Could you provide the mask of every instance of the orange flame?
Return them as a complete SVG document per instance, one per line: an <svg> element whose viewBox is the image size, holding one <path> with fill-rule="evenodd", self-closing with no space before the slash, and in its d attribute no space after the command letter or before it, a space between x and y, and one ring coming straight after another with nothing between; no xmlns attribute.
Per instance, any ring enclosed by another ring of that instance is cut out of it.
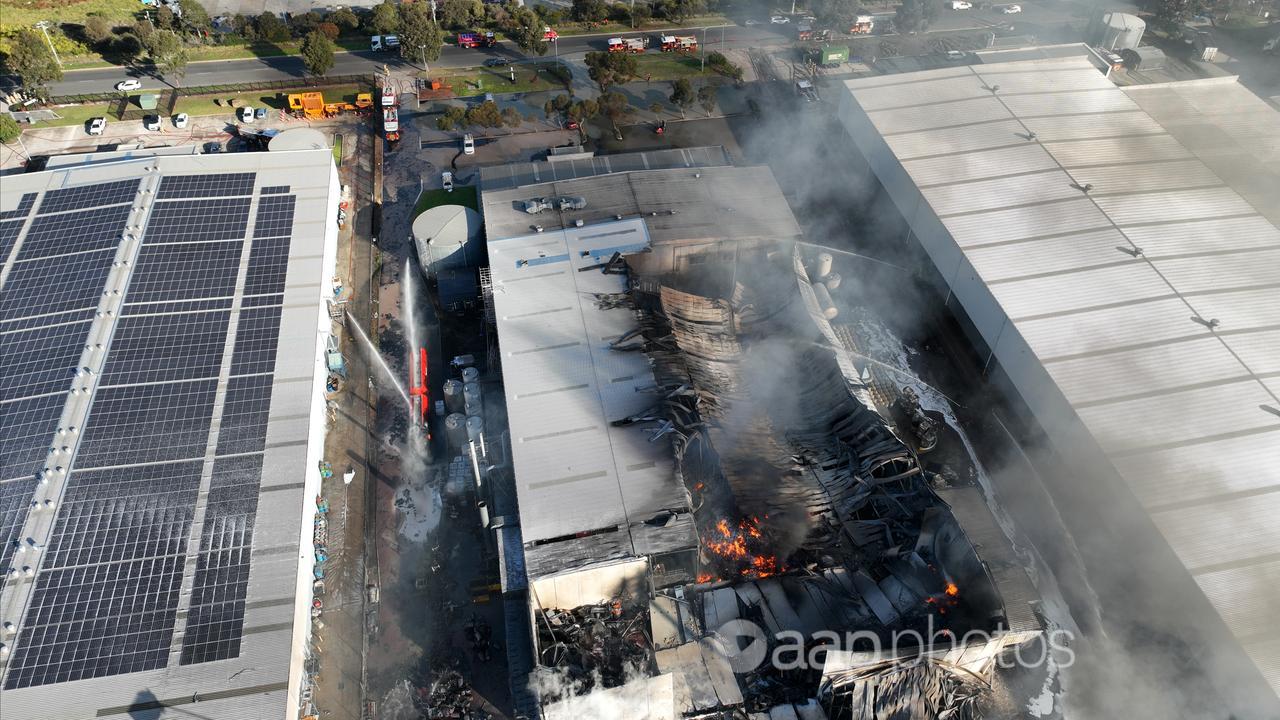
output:
<svg viewBox="0 0 1280 720"><path fill-rule="evenodd" d="M958 595L959 591L958 587L955 583L947 582L945 589L945 594L949 596L954 597Z"/></svg>

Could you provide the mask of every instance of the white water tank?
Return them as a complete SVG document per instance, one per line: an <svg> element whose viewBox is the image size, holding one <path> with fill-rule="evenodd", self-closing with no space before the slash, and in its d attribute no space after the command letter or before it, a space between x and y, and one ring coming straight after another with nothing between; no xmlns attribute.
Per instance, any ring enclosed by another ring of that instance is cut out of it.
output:
<svg viewBox="0 0 1280 720"><path fill-rule="evenodd" d="M443 205L430 208L417 216L412 225L412 232L420 263L429 277L434 277L440 270L448 268L459 269L483 265L483 243L480 238L483 218L474 210L460 205Z"/></svg>
<svg viewBox="0 0 1280 720"><path fill-rule="evenodd" d="M815 263L814 272L814 278L819 280L824 278L832 272L833 262L833 257L830 253L823 252L818 255Z"/></svg>
<svg viewBox="0 0 1280 720"><path fill-rule="evenodd" d="M460 413L452 413L446 417L444 422L446 439L450 448L454 450L460 449L466 445L467 436L466 425L466 417Z"/></svg>
<svg viewBox="0 0 1280 720"><path fill-rule="evenodd" d="M464 383L463 389L464 407L465 413L469 416L477 416L482 414L481 391L479 383L471 382L473 383Z"/></svg>
<svg viewBox="0 0 1280 720"><path fill-rule="evenodd" d="M466 417L466 430L467 440L477 443L477 450L479 445L484 426L483 419L478 416Z"/></svg>
<svg viewBox="0 0 1280 720"><path fill-rule="evenodd" d="M1146 24L1140 17L1126 13L1109 11L1096 14L1090 25L1088 36L1089 41L1094 46L1114 51L1137 48L1144 35Z"/></svg>
<svg viewBox="0 0 1280 720"><path fill-rule="evenodd" d="M479 370L474 367L465 367L462 371L462 383L473 383L479 381Z"/></svg>

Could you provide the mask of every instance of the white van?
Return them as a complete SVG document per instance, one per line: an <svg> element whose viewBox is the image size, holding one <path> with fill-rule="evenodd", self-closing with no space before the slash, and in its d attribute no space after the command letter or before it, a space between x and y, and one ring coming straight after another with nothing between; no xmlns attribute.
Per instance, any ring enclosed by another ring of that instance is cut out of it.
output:
<svg viewBox="0 0 1280 720"><path fill-rule="evenodd" d="M950 0L949 7L953 10L967 10L973 8L972 3L965 0Z"/></svg>

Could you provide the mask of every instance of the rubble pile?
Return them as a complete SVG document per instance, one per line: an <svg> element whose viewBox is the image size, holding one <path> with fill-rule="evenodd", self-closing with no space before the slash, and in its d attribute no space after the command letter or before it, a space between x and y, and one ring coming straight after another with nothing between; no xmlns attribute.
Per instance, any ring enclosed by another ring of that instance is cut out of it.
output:
<svg viewBox="0 0 1280 720"><path fill-rule="evenodd" d="M652 644L645 631L649 626L647 607L625 612L621 601L615 600L607 603L586 605L571 609L549 609L540 611L536 626L538 634L539 661L542 666L562 671L575 692L588 692L598 684L604 688L616 687L625 683L627 678L647 673L652 664Z"/></svg>
<svg viewBox="0 0 1280 720"><path fill-rule="evenodd" d="M444 664L438 664L432 671L432 679L429 684L419 687L415 703L416 709L423 713L426 720L489 720L493 717L488 713L478 708L473 690L456 669Z"/></svg>

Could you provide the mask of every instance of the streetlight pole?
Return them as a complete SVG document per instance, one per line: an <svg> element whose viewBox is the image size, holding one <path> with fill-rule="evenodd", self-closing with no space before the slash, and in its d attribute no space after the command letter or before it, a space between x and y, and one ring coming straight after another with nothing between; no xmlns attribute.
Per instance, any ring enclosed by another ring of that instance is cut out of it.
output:
<svg viewBox="0 0 1280 720"><path fill-rule="evenodd" d="M702 28L702 46L700 54L701 58L701 73L705 73L705 65L707 52L706 41L706 35L707 27Z"/></svg>
<svg viewBox="0 0 1280 720"><path fill-rule="evenodd" d="M425 72L429 74L429 68L426 60L425 59L425 45L419 47L423 66Z"/></svg>
<svg viewBox="0 0 1280 720"><path fill-rule="evenodd" d="M62 67L62 63L48 33L48 28L50 24L48 21L38 21L35 25L37 28L41 29L48 45L60 68Z"/></svg>

